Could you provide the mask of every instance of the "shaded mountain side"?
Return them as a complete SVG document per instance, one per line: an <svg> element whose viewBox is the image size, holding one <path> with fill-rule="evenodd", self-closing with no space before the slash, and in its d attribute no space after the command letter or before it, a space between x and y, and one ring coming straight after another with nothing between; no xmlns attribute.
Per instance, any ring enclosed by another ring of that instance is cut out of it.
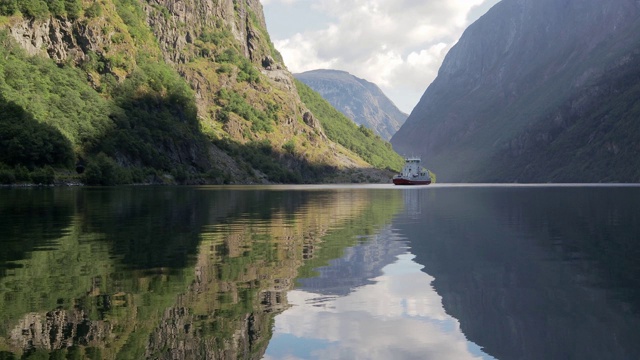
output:
<svg viewBox="0 0 640 360"><path fill-rule="evenodd" d="M624 65L611 69L606 75L587 86L536 124L529 127L522 133L504 145L504 149L493 157L492 162L501 164L500 169L486 169L482 176L490 181L545 182L640 182L640 128L640 56L634 55Z"/></svg>
<svg viewBox="0 0 640 360"><path fill-rule="evenodd" d="M640 127L635 120L639 116L632 79L636 77L637 59L640 49L640 4L632 1L555 1L503 0L468 28L458 43L447 55L436 79L429 87L405 124L391 140L396 151L419 153L444 181L546 182L553 181L640 181L640 177L630 168L637 168L637 161L620 149L636 149L640 136Z"/></svg>
<svg viewBox="0 0 640 360"><path fill-rule="evenodd" d="M346 296L356 289L366 285L375 283L374 279L382 275L384 267L397 261L397 257L406 252L406 243L390 240L394 237L390 229L385 229L374 235L366 242L346 249L344 256L333 260L327 265L315 269L313 276L308 278L302 277L297 279L296 289L313 293L327 295Z"/></svg>
<svg viewBox="0 0 640 360"><path fill-rule="evenodd" d="M359 172L376 173L375 169L358 155L338 145L323 135L324 131L297 93L293 79L269 38L260 2L256 0L240 2L230 0L180 1L107 0L99 2L31 0L27 2L6 2L0 5L0 93L2 104L20 110L37 121L52 126L71 143L72 157L35 164L4 156L0 163L0 183L33 182L32 173L40 167L49 166L59 178L99 185L127 183L290 183L330 181L338 177L349 181ZM0 150L15 149L14 153L28 147L27 143L9 144L10 140L0 139ZM76 167L84 172L80 177L72 170ZM387 178L386 173L378 171L378 179ZM13 126L0 119L0 127Z"/></svg>
<svg viewBox="0 0 640 360"><path fill-rule="evenodd" d="M295 78L301 81L317 92L333 106L357 124L366 126L388 141L405 121L408 115L399 110L387 96L382 92L378 86L366 80L354 76L345 71L331 70L313 70L302 73L294 74Z"/></svg>

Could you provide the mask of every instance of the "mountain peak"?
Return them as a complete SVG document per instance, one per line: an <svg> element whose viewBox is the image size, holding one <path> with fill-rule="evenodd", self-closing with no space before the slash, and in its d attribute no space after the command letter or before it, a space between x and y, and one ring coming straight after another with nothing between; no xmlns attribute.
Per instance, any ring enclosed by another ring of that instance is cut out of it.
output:
<svg viewBox="0 0 640 360"><path fill-rule="evenodd" d="M408 115L401 112L384 94L377 85L366 80L357 77L345 71L340 70L321 69L295 74L294 76L320 94L334 107L358 124L363 125L373 130L385 140L389 140L405 121Z"/></svg>

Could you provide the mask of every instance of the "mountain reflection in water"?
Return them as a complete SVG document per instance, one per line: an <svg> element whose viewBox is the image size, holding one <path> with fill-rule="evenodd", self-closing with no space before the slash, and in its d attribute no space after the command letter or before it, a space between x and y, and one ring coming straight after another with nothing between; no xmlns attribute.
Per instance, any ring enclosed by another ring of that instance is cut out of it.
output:
<svg viewBox="0 0 640 360"><path fill-rule="evenodd" d="M0 358L189 359L352 359L640 359L640 262L640 187L520 186L435 186L412 188L373 186L271 187L163 187L0 189Z"/></svg>
<svg viewBox="0 0 640 360"><path fill-rule="evenodd" d="M341 255L344 248L358 243L353 234L374 233L390 222L393 215L401 210L402 199L392 192L374 199L371 193L351 189L190 187L126 187L122 188L78 188L0 189L0 231L2 235L0 252L0 358L209 359L261 358L271 337L273 316L288 306L286 294L299 272L311 273L316 266ZM383 202L386 206L374 206L374 201Z"/></svg>
<svg viewBox="0 0 640 360"><path fill-rule="evenodd" d="M267 359L491 359L478 346L467 341L457 320L446 313L442 305L442 299L430 285L434 278L420 271L422 266L413 261L413 255L407 253L404 242L391 232L383 231L363 244L349 249L344 257L321 269L319 278L300 280L301 286L287 293L290 308L276 317L274 336L267 350ZM391 262L376 262L395 253ZM343 290L334 284L348 284ZM368 268L355 264L374 264Z"/></svg>
<svg viewBox="0 0 640 360"><path fill-rule="evenodd" d="M411 252L417 255L415 261L425 265L424 271L435 277L434 287L442 297L446 311L460 321L462 330L468 338L479 344L490 354L500 359L636 359L640 358L640 263L640 187L602 186L566 186L504 187L464 187L440 189L423 194L422 199L430 208L430 215L419 221L395 221L394 225L399 232L411 240Z"/></svg>
<svg viewBox="0 0 640 360"><path fill-rule="evenodd" d="M292 307L276 317L276 331L267 351L267 358L338 358L451 359L474 358L524 359L640 359L640 315L640 187L567 186L435 186L402 190L405 210L395 217L390 227L359 247L348 249L345 256L318 270L316 278L297 280L298 287L289 293L289 303ZM350 261L356 260L375 265L381 257L363 254L395 253L390 241L407 245L407 252L399 255L379 272ZM348 291L336 291L336 284L349 284Z"/></svg>

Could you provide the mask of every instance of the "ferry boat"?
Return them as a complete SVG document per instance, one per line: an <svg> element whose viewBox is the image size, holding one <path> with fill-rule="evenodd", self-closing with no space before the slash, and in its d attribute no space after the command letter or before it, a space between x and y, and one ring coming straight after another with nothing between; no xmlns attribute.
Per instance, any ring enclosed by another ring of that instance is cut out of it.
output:
<svg viewBox="0 0 640 360"><path fill-rule="evenodd" d="M416 157L410 158L405 158L405 165L402 170L402 173L394 176L392 180L394 185L428 185L432 183L431 175L430 171L420 166L421 159Z"/></svg>

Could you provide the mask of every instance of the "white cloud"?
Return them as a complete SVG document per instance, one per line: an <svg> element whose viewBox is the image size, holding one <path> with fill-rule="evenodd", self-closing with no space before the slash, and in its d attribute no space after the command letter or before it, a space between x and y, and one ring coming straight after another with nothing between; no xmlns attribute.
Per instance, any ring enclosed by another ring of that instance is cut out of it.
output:
<svg viewBox="0 0 640 360"><path fill-rule="evenodd" d="M276 47L282 54L289 69L294 73L321 68L330 68L344 70L378 84L402 110L409 112L435 76L445 54L455 43L466 27L498 0L321 0L304 2L300 0L262 0L269 24L270 18L269 6L277 3L281 6L290 6L295 2L296 12L290 33L271 34ZM324 21L320 26L315 19L313 30L305 27L305 17L316 17L320 14Z"/></svg>

